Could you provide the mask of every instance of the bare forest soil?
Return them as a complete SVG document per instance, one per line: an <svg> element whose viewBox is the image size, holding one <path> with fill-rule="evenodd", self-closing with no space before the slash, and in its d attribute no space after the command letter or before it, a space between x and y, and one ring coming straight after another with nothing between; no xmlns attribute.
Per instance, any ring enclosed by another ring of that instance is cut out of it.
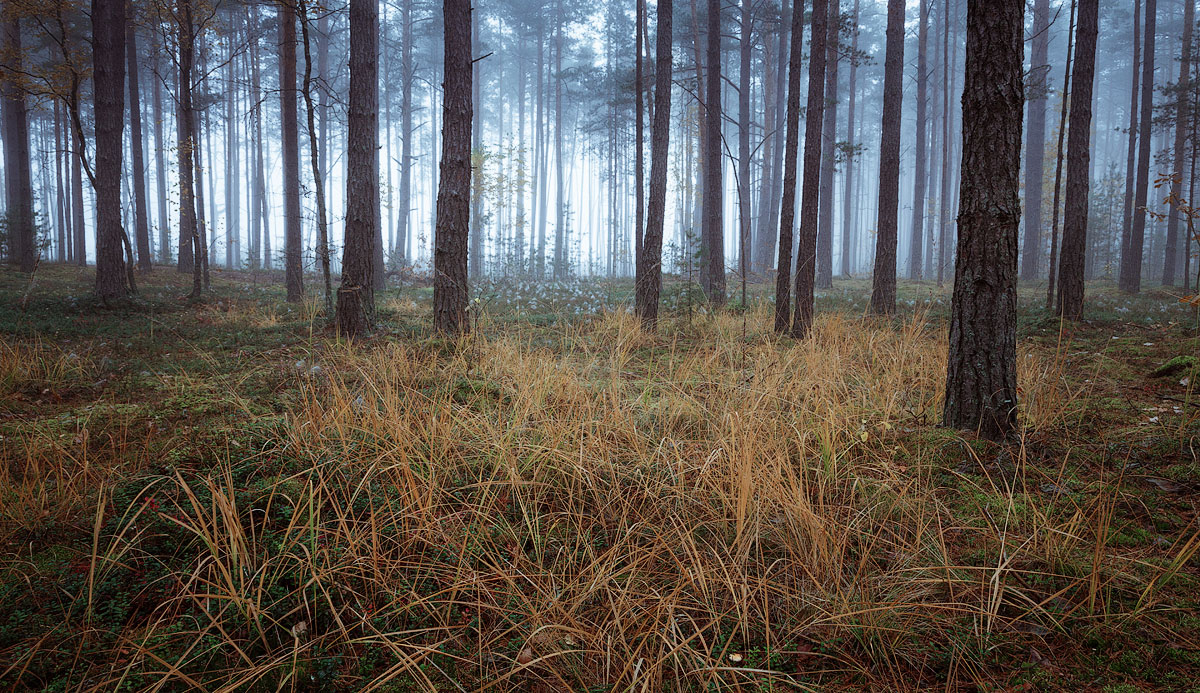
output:
<svg viewBox="0 0 1200 693"><path fill-rule="evenodd" d="M428 287L390 288L379 297L380 333L354 346L338 342L326 326L319 298L288 306L277 276L214 272L212 293L188 303L188 279L163 266L141 281L141 297L109 308L91 299L92 271L46 265L34 278L0 269L0 688L20 690L387 691L1200 690L1200 462L1196 315L1165 292L1126 298L1104 282L1089 286L1089 323L1063 328L1039 306L1044 287L1029 287L1020 329L1021 439L1001 446L939 427L949 293L930 284L904 284L895 321L865 320L868 283L850 279L821 294L815 337L801 343L771 335L766 285L749 287L749 310L705 311L685 283L667 283L668 316L659 335L643 334L627 312L630 283L495 280L478 287L473 336L454 342L430 336Z"/></svg>

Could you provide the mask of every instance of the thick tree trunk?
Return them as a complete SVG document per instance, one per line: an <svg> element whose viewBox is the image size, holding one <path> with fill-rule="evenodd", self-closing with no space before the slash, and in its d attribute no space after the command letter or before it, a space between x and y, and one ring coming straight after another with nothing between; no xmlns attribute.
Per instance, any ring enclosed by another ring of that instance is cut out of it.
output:
<svg viewBox="0 0 1200 693"><path fill-rule="evenodd" d="M1073 320L1081 320L1083 311L1086 238L1089 208L1090 146L1092 111L1092 98L1098 25L1098 0L1079 0L1078 23L1071 100L1067 164L1065 215L1061 254L1058 293L1058 310L1063 317Z"/></svg>
<svg viewBox="0 0 1200 693"><path fill-rule="evenodd" d="M285 282L288 302L299 302L303 295L303 282L300 192L296 58L296 23L295 8L289 0L279 4L279 48L281 116L281 139L283 170L285 258Z"/></svg>
<svg viewBox="0 0 1200 693"><path fill-rule="evenodd" d="M126 18L124 0L93 0L91 10L95 109L96 175L95 183L97 219L96 295L105 302L126 296L132 289L127 282L123 242L125 233L122 222L121 190L124 119L124 98Z"/></svg>
<svg viewBox="0 0 1200 693"><path fill-rule="evenodd" d="M374 267L376 256L374 247L378 238L380 199L379 185L378 122L378 42L379 30L378 3L374 0L350 0L350 79L348 108L346 218L342 278L337 299L336 315L338 334L353 337L368 333L374 326Z"/></svg>
<svg viewBox="0 0 1200 693"><path fill-rule="evenodd" d="M784 171L780 220L776 285L776 300L774 312L774 330L781 334L791 331L791 310L790 291L793 237L795 217L799 138L800 91L803 50L803 0L793 0L791 19L786 116L786 136L784 148ZM900 3L904 0L893 0Z"/></svg>
<svg viewBox="0 0 1200 693"><path fill-rule="evenodd" d="M445 96L443 106L443 130L434 263L434 326L438 331L453 335L469 331L466 312L469 290L468 282L469 200L471 185L471 131L473 119L472 84L472 21L470 0L445 0L443 7L445 22L444 61L445 69Z"/></svg>
<svg viewBox="0 0 1200 693"><path fill-rule="evenodd" d="M1049 70L1048 59L1050 12L1049 0L1035 0L1029 88L1027 107L1027 125L1025 151L1025 182L1024 233L1020 270L1020 279L1031 282L1037 278L1041 259L1042 235L1042 193L1044 174L1045 133L1046 119L1046 96L1049 90Z"/></svg>
<svg viewBox="0 0 1200 693"><path fill-rule="evenodd" d="M34 226L28 116L25 93L19 83L21 79L23 53L20 21L13 3L9 0L2 5L5 61L9 69L4 71L2 87L5 166L5 201L10 243L9 261L14 264L23 272L33 272L37 261L37 252ZM116 182L119 196L119 172Z"/></svg>
<svg viewBox="0 0 1200 693"><path fill-rule="evenodd" d="M1017 424L1016 351L1016 302L1017 252L1020 211L1019 189L1023 98L1023 0L968 0L967 58L963 99L963 154L958 251L952 307L944 415L945 426L976 431L985 438L1000 440L1015 431Z"/></svg>
<svg viewBox="0 0 1200 693"><path fill-rule="evenodd" d="M195 33L192 0L178 0L178 113L176 120L178 129L178 166L180 203L179 222L180 237L179 270L191 272L193 279L191 298L198 298L202 291L201 275L199 259L202 249L196 215L194 176L195 130L192 91L192 76L194 56Z"/></svg>
<svg viewBox="0 0 1200 693"><path fill-rule="evenodd" d="M804 165L800 223L797 247L797 265L795 277L795 308L790 334L798 339L808 335L813 322L817 240L819 208L822 143L825 103L825 80L829 15L829 0L815 0L812 15L812 34L805 130Z"/></svg>
<svg viewBox="0 0 1200 693"><path fill-rule="evenodd" d="M1188 129L1188 94L1182 88L1177 96L1173 167L1171 186L1171 211L1168 221L1162 282L1163 286L1174 286L1176 281L1176 268L1179 245L1179 223L1181 215L1182 191ZM1184 0L1184 23L1178 85L1186 85L1190 79L1191 42L1195 19L1195 2L1191 0Z"/></svg>
<svg viewBox="0 0 1200 693"><path fill-rule="evenodd" d="M1120 289L1128 293L1138 293L1140 289L1146 220L1146 206L1149 184L1151 145L1150 141L1153 113L1154 75L1154 48L1156 24L1156 0L1145 0L1144 38L1141 89L1139 148L1132 219L1129 242L1123 249L1121 260Z"/></svg>
<svg viewBox="0 0 1200 693"><path fill-rule="evenodd" d="M132 158L134 195L135 231L138 268L144 272L151 271L152 262L148 216L148 205L146 184L140 94L139 71L135 25L128 21L126 29L126 44L128 78L130 125L130 149Z"/></svg>
<svg viewBox="0 0 1200 693"><path fill-rule="evenodd" d="M722 117L721 92L721 0L707 0L707 11L705 93L704 174L704 197L701 242L701 284L707 300L717 306L725 305L725 280L723 229L723 157L721 139Z"/></svg>
<svg viewBox="0 0 1200 693"><path fill-rule="evenodd" d="M900 128L903 88L904 16L905 0L888 0L885 68L879 167L879 180L876 231L876 247L870 311L875 314L889 315L895 312L899 190L900 146Z"/></svg>
<svg viewBox="0 0 1200 693"><path fill-rule="evenodd" d="M928 109L928 64L927 57L929 0L920 0L919 13L916 105L915 163L911 231L909 251L908 276L909 280L918 280L922 278L922 259L924 235L925 201L927 181L927 151L928 129L927 115Z"/></svg>
<svg viewBox="0 0 1200 693"><path fill-rule="evenodd" d="M658 0L655 75L654 110L651 138L651 174L647 225L637 266L635 308L646 330L654 330L657 325L658 308L661 285L661 255L664 231L669 143L672 77L673 13L673 0Z"/></svg>

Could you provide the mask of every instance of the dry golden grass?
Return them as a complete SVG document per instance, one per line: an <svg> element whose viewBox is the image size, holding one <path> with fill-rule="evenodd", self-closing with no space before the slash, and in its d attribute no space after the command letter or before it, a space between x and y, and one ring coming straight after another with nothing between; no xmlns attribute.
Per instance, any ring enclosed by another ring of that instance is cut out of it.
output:
<svg viewBox="0 0 1200 693"><path fill-rule="evenodd" d="M146 481L145 501L122 508L99 501L86 579L86 614L96 610L95 587L123 570L154 571L161 595L118 633L118 654L89 675L91 689L312 690L336 672L340 686L366 690L790 690L811 687L818 672L887 690L988 685L997 648L1012 650L1050 633L1155 619L1158 586L1194 558L1197 536L1180 536L1166 565L1145 566L1107 544L1118 487L1098 478L1091 493L1048 502L1035 488L1064 481L1029 469L1024 442L996 449L938 428L946 336L917 317L895 327L837 315L822 315L811 340L779 342L768 330L766 309L750 314L745 338L740 316L724 315L647 336L625 312L555 332L520 326L450 344L383 342L371 348L330 345L269 449L255 454L230 444L209 470L177 473ZM1020 356L1025 436L1065 435L1080 415L1058 351L1023 346ZM945 478L957 478L975 505L946 502ZM35 647L9 665L6 675L31 665ZM172 555L150 546L170 535Z"/></svg>

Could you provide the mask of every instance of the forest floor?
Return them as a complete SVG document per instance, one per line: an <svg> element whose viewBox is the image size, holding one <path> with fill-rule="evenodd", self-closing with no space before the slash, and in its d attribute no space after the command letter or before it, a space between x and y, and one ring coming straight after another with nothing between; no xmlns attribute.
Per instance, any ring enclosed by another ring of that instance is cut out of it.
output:
<svg viewBox="0 0 1200 693"><path fill-rule="evenodd" d="M939 427L949 293L930 284L902 283L899 316L887 322L862 317L870 285L849 279L820 294L814 338L800 342L772 335L766 286L751 286L749 310L703 311L686 284L668 283L662 330L647 336L627 313L630 283L494 281L478 288L473 335L454 342L429 335L429 288L391 288L379 295L378 335L349 346L328 330L317 298L289 307L276 277L213 271L213 291L196 303L184 299L190 281L165 267L142 279L139 298L108 308L90 298L92 271L47 265L30 277L0 269L0 687L27 690L513 690L546 691L997 690L1200 691L1200 409L1197 316L1169 293L1151 290L1131 299L1104 283L1089 285L1088 322L1064 327L1040 308L1043 286L1023 291L1020 346L1021 440L1000 446Z"/></svg>

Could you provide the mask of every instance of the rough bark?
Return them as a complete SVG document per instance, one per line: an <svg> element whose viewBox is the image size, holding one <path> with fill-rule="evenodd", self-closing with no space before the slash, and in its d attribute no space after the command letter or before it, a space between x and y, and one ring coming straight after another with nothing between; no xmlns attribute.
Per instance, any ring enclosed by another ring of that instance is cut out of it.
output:
<svg viewBox="0 0 1200 693"><path fill-rule="evenodd" d="M4 51L8 70L4 70L2 84L5 174L4 179L6 212L11 246L9 260L23 272L32 272L36 266L37 253L34 227L28 114L24 90L19 84L23 55L20 20L10 0L3 3L2 11Z"/></svg>
<svg viewBox="0 0 1200 693"><path fill-rule="evenodd" d="M1065 212L1060 264L1058 292L1058 310L1064 318L1080 321L1083 312L1086 236L1089 208L1090 144L1095 57L1098 31L1098 0L1080 0L1078 7L1078 22L1073 71L1067 161Z"/></svg>
<svg viewBox="0 0 1200 693"><path fill-rule="evenodd" d="M967 56L963 97L963 155L959 223L958 254L952 303L944 415L945 426L976 431L985 438L1000 440L1014 432L1017 425L1016 355L1016 294L1018 234L1021 214L1019 190L1023 97L1023 0L968 0Z"/></svg>
<svg viewBox="0 0 1200 693"><path fill-rule="evenodd" d="M673 0L658 0L655 75L654 110L651 137L651 174L646 228L643 238L642 251L638 258L635 292L635 309L646 330L654 330L657 325L658 307L661 288L661 257L665 218L672 80Z"/></svg>
<svg viewBox="0 0 1200 693"><path fill-rule="evenodd" d="M443 11L445 20L443 130L434 261L434 327L439 331L453 336L469 330L466 312L468 300L468 256L471 180L471 145L473 114L472 85L472 21L470 0L444 0Z"/></svg>
<svg viewBox="0 0 1200 693"><path fill-rule="evenodd" d="M876 246L870 311L875 314L889 315L895 312L899 190L900 146L900 116L903 94L904 0L888 0L885 68L879 168L879 183L876 228Z"/></svg>
<svg viewBox="0 0 1200 693"><path fill-rule="evenodd" d="M374 285L373 281L380 208L378 135L378 42L379 30L378 3L374 0L350 0L349 7L351 50L349 64L350 79L348 104L346 217L342 277L337 299L336 316L338 334L353 337L368 333L374 327Z"/></svg>
<svg viewBox="0 0 1200 693"><path fill-rule="evenodd" d="M133 288L128 286L123 243L125 233L122 222L121 190L124 120L124 98L126 18L124 0L93 0L91 11L95 110L96 176L95 182L97 227L96 295L105 302L126 296Z"/></svg>
<svg viewBox="0 0 1200 693"><path fill-rule="evenodd" d="M303 295L303 284L299 157L296 58L296 21L295 8L290 0L285 0L279 3L280 32L279 37L281 148L283 171L285 259L285 284L288 302L299 302Z"/></svg>
<svg viewBox="0 0 1200 693"><path fill-rule="evenodd" d="M191 298L198 298L202 290L199 256L201 252L199 232L196 215L194 178L195 122L192 94L192 81L195 35L192 0L178 0L178 80L177 89L178 167L180 205L179 218L180 248L178 266L180 272L191 272L193 279Z"/></svg>
<svg viewBox="0 0 1200 693"><path fill-rule="evenodd" d="M723 230L723 157L721 141L722 114L721 95L721 0L707 0L707 10L704 133L704 197L701 238L701 285L707 300L717 306L725 305L725 280Z"/></svg>

